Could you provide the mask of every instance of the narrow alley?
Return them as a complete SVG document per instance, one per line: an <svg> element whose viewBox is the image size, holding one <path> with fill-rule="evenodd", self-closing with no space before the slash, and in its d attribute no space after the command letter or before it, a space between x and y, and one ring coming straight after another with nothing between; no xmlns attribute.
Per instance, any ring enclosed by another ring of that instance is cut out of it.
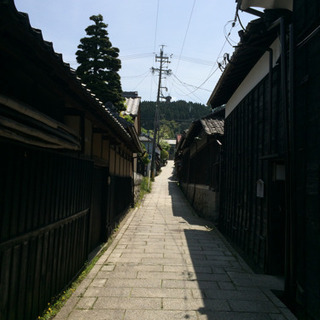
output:
<svg viewBox="0 0 320 320"><path fill-rule="evenodd" d="M254 274L223 238L217 230L208 228L205 221L196 216L176 184L172 179L173 162L171 160L154 182L152 193L147 195L142 206L131 213L111 245L55 318L56 320L65 319L75 320L86 319L104 320L163 319L232 320L261 319L296 319L286 307L271 293L271 289L277 290L281 289L281 282L274 277Z"/></svg>

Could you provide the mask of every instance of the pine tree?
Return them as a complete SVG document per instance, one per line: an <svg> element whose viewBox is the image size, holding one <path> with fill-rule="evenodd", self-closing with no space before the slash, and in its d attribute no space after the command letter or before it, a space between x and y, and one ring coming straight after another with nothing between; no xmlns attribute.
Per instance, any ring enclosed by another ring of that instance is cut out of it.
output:
<svg viewBox="0 0 320 320"><path fill-rule="evenodd" d="M119 58L119 49L113 46L109 39L107 29L108 25L103 22L103 18L101 14L91 16L90 20L94 21L94 24L89 26L85 29L87 36L81 39L76 56L79 66L76 71L77 75L81 78L82 81L103 103L112 102L119 112L124 109L123 99L121 95L122 91L120 77L118 73L121 67L121 61Z"/></svg>

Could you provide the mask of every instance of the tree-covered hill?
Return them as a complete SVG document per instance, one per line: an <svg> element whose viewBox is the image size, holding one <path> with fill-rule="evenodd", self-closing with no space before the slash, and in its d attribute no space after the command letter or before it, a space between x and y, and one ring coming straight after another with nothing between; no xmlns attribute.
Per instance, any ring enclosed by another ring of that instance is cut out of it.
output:
<svg viewBox="0 0 320 320"><path fill-rule="evenodd" d="M211 112L211 108L209 108L202 104L190 102L179 100L180 101L169 102L163 102L159 103L160 124L161 126L160 130L163 138L170 138L174 139L178 133L186 129L190 126L191 122L207 115ZM148 130L154 130L154 119L156 102L146 101L141 102L141 123L142 127Z"/></svg>

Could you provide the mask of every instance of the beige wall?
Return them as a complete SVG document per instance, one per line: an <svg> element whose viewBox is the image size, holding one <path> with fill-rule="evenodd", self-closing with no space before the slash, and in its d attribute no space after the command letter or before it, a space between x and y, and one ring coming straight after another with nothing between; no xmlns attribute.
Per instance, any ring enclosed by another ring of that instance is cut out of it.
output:
<svg viewBox="0 0 320 320"><path fill-rule="evenodd" d="M85 119L84 122L84 155L87 156L91 157L92 151L92 122L87 119Z"/></svg>
<svg viewBox="0 0 320 320"><path fill-rule="evenodd" d="M102 143L102 159L108 162L106 163L109 165L110 145L110 141L105 138L103 138Z"/></svg>
<svg viewBox="0 0 320 320"><path fill-rule="evenodd" d="M110 174L125 177L133 176L132 166L134 165L135 171L137 170L137 165L136 154L133 154L124 144L113 146L106 133L101 133L93 132L93 126L90 120L81 118L80 116L70 116L65 116L65 124L69 127L83 139L83 148L84 146L83 154L87 157L89 157L97 161L98 165L108 165ZM83 132L80 131L84 128Z"/></svg>
<svg viewBox="0 0 320 320"><path fill-rule="evenodd" d="M100 133L93 133L92 140L92 155L93 157L102 158L102 134Z"/></svg>

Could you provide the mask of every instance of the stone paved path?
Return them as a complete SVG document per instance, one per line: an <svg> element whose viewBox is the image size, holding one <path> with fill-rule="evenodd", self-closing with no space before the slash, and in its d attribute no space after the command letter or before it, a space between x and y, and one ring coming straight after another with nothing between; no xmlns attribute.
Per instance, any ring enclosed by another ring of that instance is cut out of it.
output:
<svg viewBox="0 0 320 320"><path fill-rule="evenodd" d="M274 277L254 274L223 238L217 230L208 228L205 221L196 217L174 181L171 180L173 165L171 160L156 180L151 194L147 195L142 206L132 212L114 241L60 312L54 319L87 320L151 320L180 319L203 320L273 320L296 319L285 306L271 293L270 289L281 289L281 282Z"/></svg>

